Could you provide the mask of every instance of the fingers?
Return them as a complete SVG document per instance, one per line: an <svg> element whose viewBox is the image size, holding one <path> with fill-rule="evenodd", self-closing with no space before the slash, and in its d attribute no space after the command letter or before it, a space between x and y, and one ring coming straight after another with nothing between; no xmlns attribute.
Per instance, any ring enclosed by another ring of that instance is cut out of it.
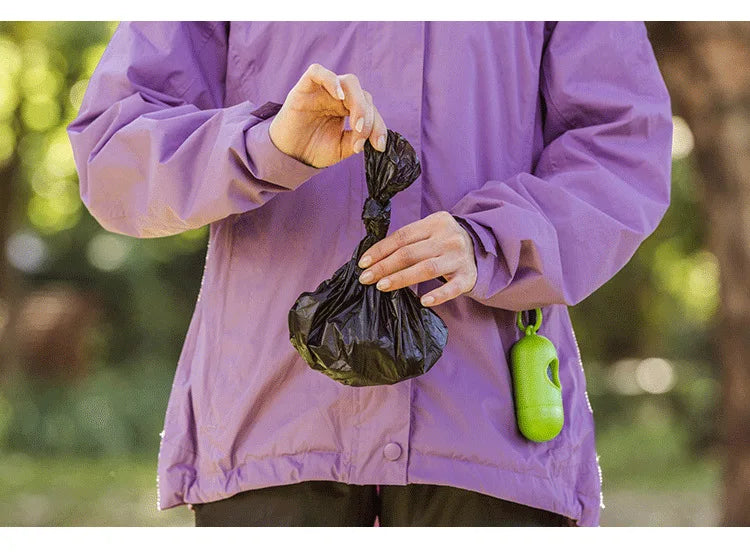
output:
<svg viewBox="0 0 750 552"><path fill-rule="evenodd" d="M359 266L366 269L360 276L360 282L365 285L377 282L376 287L382 291L392 291L440 277L445 284L422 297L422 305L438 305L471 290L476 283L477 271L472 238L449 212L438 211L420 220L407 225L397 230L365 251L359 261Z"/></svg>
<svg viewBox="0 0 750 552"><path fill-rule="evenodd" d="M418 264L441 254L441 249L434 240L423 240L405 246L378 262L372 265L360 275L359 281L364 284L376 282L387 276L392 275L407 268ZM418 282L401 283L403 279L400 275L398 278L388 278L392 282L402 284L388 288L404 287ZM426 280L440 275L428 276ZM407 273L402 277L407 277L412 273ZM428 265L422 268L430 268Z"/></svg>
<svg viewBox="0 0 750 552"><path fill-rule="evenodd" d="M368 138L373 148L381 152L385 151L387 140L387 128L377 109L373 105L374 115L374 121L372 125L372 130L369 136L364 136L364 132L358 133L354 130L346 130L342 133L341 144L341 155L342 159L361 152L364 148L364 143Z"/></svg>
<svg viewBox="0 0 750 552"><path fill-rule="evenodd" d="M352 131L350 132L351 148L354 153L358 153L362 151L366 140L369 139L374 148L380 151L384 151L387 137L387 128L382 117L375 106L371 94L362 89L358 78L352 74L346 74L339 77L342 86L346 97L344 104L349 110L349 118Z"/></svg>
<svg viewBox="0 0 750 552"><path fill-rule="evenodd" d="M367 90L363 90L363 94L366 104L366 115L363 121L361 118L358 122L362 127L355 129L364 136L369 137L373 129L375 109L372 96Z"/></svg>
<svg viewBox="0 0 750 552"><path fill-rule="evenodd" d="M317 63L313 63L308 68L296 86L298 87L301 92L310 92L314 90L314 85L322 86L334 100L340 101L345 99L345 93L341 85L339 77L332 71Z"/></svg>
<svg viewBox="0 0 750 552"><path fill-rule="evenodd" d="M445 284L429 292L420 298L423 306L436 306L459 296L471 290L473 286L468 277L462 275L454 277Z"/></svg>
<svg viewBox="0 0 750 552"><path fill-rule="evenodd" d="M387 138L387 128L385 122L377 109L373 104L374 114L374 119L372 131L369 138L371 145L376 149L382 152L386 150L385 149Z"/></svg>
<svg viewBox="0 0 750 552"><path fill-rule="evenodd" d="M372 96L369 92L363 89L357 76L350 73L339 75L317 63L313 63L307 69L300 80L295 86L296 90L303 93L314 93L320 86L325 90L333 101L330 105L326 105L326 109L333 109L338 116L349 116L351 130L344 131L342 146L347 155L363 151L365 141L369 139L373 147L380 151L384 151L387 138L387 127L382 117L374 104Z"/></svg>
<svg viewBox="0 0 750 552"><path fill-rule="evenodd" d="M357 264L362 268L366 268L373 264L378 262L397 250L410 244L427 238L432 234L430 220L424 218L406 225L400 228L385 238L376 243L364 252Z"/></svg>
<svg viewBox="0 0 750 552"><path fill-rule="evenodd" d="M362 151L365 141L369 135L364 133L365 129L365 123L370 109L369 104L362 89L358 78L352 74L346 74L339 77L340 82L345 94L344 104L349 111L350 128L354 131L350 133L352 152L357 153ZM371 130L371 124L368 130Z"/></svg>
<svg viewBox="0 0 750 552"><path fill-rule="evenodd" d="M365 142L370 135L374 119L374 107L372 103L372 97L362 89L359 79L354 75L350 73L339 77L340 82L345 94L344 104L349 110L349 115L350 127L354 130L350 134L352 152L357 153L362 151Z"/></svg>
<svg viewBox="0 0 750 552"><path fill-rule="evenodd" d="M436 278L446 272L450 272L453 270L448 268L448 258L444 256L428 258L379 280L375 286L381 291L392 291L423 282ZM450 267L455 266L451 262Z"/></svg>
<svg viewBox="0 0 750 552"><path fill-rule="evenodd" d="M385 146L387 139L387 128L384 121L377 108L374 104L372 96L369 92L365 90L364 94L371 110L370 113L372 117L371 121L366 121L363 129L362 134L367 136L373 148L380 151L385 151Z"/></svg>

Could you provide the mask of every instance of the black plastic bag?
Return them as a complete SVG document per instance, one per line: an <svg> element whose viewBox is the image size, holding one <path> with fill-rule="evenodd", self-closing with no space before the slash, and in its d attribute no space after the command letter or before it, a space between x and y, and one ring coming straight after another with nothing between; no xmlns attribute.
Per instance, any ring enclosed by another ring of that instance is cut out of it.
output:
<svg viewBox="0 0 750 552"><path fill-rule="evenodd" d="M360 257L367 249L386 236L390 222L390 200L395 194L411 185L421 173L421 167L413 147L398 133L389 129L385 151L381 153L365 141L364 154L366 177L369 195L363 207L362 217L367 233L348 262L335 271L331 278L321 283L314 292L301 293L288 316L291 343L311 367L346 385L357 386L392 384L426 373L441 355L447 340L447 326L432 309L422 306L416 294L408 287L382 293L374 284L363 285L358 280L362 270L357 264Z"/></svg>

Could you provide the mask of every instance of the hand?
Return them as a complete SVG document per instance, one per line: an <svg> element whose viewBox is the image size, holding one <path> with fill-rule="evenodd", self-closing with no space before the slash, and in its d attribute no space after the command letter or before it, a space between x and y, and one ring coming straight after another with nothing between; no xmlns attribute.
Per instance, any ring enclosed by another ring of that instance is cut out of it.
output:
<svg viewBox="0 0 750 552"><path fill-rule="evenodd" d="M401 228L375 244L363 253L358 266L369 269L360 274L360 282L366 284L377 282L377 288L383 291L391 291L445 275L446 283L424 295L421 300L423 306L436 306L471 290L476 283L477 271L472 237L447 211L439 211Z"/></svg>
<svg viewBox="0 0 750 552"><path fill-rule="evenodd" d="M319 168L327 167L363 150L365 141L369 139L372 146L379 151L384 151L387 137L387 128L373 101L371 94L361 88L359 80L354 74L338 75L317 63L312 63L288 94L282 106L269 127L270 139L279 150L309 165ZM352 130L344 130L345 119L348 115Z"/></svg>

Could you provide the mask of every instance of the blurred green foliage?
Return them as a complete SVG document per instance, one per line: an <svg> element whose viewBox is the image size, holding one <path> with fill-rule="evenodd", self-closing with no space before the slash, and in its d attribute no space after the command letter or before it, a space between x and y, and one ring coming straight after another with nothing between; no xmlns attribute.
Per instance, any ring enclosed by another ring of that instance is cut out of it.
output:
<svg viewBox="0 0 750 552"><path fill-rule="evenodd" d="M693 359L712 364L713 356L709 343L713 329L713 317L718 306L719 268L715 256L706 249L704 219L700 206L700 193L694 177L695 170L690 157L673 161L671 204L659 226L643 243L628 264L612 279L571 311L577 332L583 336L581 346L589 357L608 363L622 357L646 354L674 359Z"/></svg>
<svg viewBox="0 0 750 552"><path fill-rule="evenodd" d="M105 232L81 204L73 159L65 128L77 113L88 81L116 24L99 22L0 22L0 179L0 185L12 187L14 205L10 239L27 245L21 258L15 257L22 294L58 281L95 295L104 315L92 332L94 360L85 377L68 382L16 374L6 377L0 390L0 452L35 455L70 455L89 458L152 454L154 461L173 374L200 285L208 233L206 228L167 238L140 240ZM700 193L690 156L674 159L672 203L659 228L645 241L628 264L613 279L571 311L588 379L589 393L596 420L605 489L628 485L678 485L687 478L715 481L714 457L718 372L710 343L718 300L718 264L706 247ZM662 393L647 393L638 382L636 366L624 367L622 359L666 358L671 368L669 384Z"/></svg>
<svg viewBox="0 0 750 552"><path fill-rule="evenodd" d="M13 181L1 183L14 187L12 236L32 236L39 251L27 253L26 259L38 256L38 263L27 262L22 272L23 292L61 281L83 291L93 292L105 315L91 337L97 358L84 380L66 385L57 380L26 377L23 373L8 375L0 392L0 447L35 453L72 453L95 455L152 450L158 443L171 380L199 288L208 233L206 228L167 238L140 240L107 232L88 214L80 199L74 162L65 127L76 116L88 81L117 24L92 22L0 22L0 169Z"/></svg>
<svg viewBox="0 0 750 552"><path fill-rule="evenodd" d="M673 161L671 204L659 226L641 246L627 265L593 295L571 309L571 316L578 336L599 435L616 428L639 427L647 439L652 425L669 428L665 438L679 443L681 456L670 459L683 464L716 452L719 385L718 363L711 343L719 297L719 268L715 256L706 249L704 219L700 206L700 190L694 177L695 171L691 157ZM632 395L618 390L617 360L630 358L641 359L647 357L668 358L673 370L673 387L662 395L645 393L633 385ZM601 462L606 475L607 459ZM636 465L632 465L632 473L637 473Z"/></svg>

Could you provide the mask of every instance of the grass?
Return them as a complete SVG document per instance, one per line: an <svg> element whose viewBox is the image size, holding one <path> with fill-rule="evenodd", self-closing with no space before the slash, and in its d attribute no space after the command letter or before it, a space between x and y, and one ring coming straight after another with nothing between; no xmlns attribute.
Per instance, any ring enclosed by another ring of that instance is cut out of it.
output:
<svg viewBox="0 0 750 552"><path fill-rule="evenodd" d="M719 524L721 512L720 482L721 470L720 462L716 454L700 457L689 454L689 449L675 434L674 427L665 425L635 425L616 427L598 436L597 443L603 480L604 508L601 513L601 526L671 526L715 526Z"/></svg>
<svg viewBox="0 0 750 552"><path fill-rule="evenodd" d="M139 458L109 458L101 459L58 457L37 458L21 454L2 454L0 458L0 526L193 526L193 513L184 506L158 511L156 507L156 455Z"/></svg>

